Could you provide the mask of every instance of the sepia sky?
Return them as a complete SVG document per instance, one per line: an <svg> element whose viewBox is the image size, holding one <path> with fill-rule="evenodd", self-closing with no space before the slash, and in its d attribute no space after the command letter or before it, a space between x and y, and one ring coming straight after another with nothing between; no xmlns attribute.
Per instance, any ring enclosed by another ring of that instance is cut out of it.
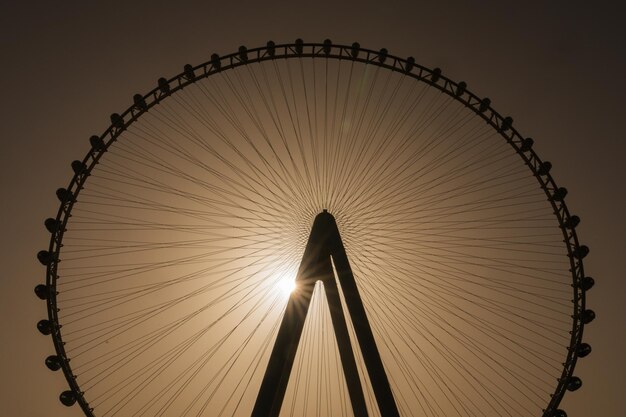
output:
<svg viewBox="0 0 626 417"><path fill-rule="evenodd" d="M48 371L42 360L53 352L52 341L38 333L34 324L46 316L45 304L34 296L32 289L46 278L44 270L35 258L37 251L47 247L49 237L42 220L55 214L59 204L53 192L71 179L70 161L84 157L90 135L101 133L109 125L109 114L127 109L134 93L151 91L159 77L170 77L181 72L184 64L205 62L212 53L233 53L240 45L261 46L271 39L280 44L297 38L316 43L328 38L343 45L357 41L367 49L387 48L394 56L412 56L425 67L440 67L452 80L465 80L473 93L491 98L494 109L512 117L521 134L534 138L537 154L553 163L552 174L559 185L568 187L567 207L583 219L577 229L580 240L591 248L584 270L597 281L586 302L599 317L585 329L584 340L593 346L593 354L579 361L575 372L585 383L579 391L566 394L561 407L572 417L623 414L623 376L626 370L622 357L626 349L623 300L626 289L620 262L626 250L626 220L623 214L626 143L621 125L625 113L626 71L624 7L615 1L590 4L582 1L481 2L355 1L343 2L233 1L222 4L211 2L111 2L86 5L79 1L58 2L2 3L0 11L1 101L0 150L4 236L1 254L5 272L0 282L0 311L5 323L0 352L4 360L0 381L0 415L32 417L82 415L78 406L68 409L60 404L57 395L67 387L61 374Z"/></svg>

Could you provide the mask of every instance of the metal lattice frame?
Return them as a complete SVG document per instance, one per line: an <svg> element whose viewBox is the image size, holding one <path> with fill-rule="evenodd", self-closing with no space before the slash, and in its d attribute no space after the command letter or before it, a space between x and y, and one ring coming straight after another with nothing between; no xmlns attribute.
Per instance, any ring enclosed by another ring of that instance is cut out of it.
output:
<svg viewBox="0 0 626 417"><path fill-rule="evenodd" d="M122 113L111 115L111 125L99 136L91 136L91 148L82 161L74 161L72 167L75 173L66 189L61 189L56 193L61 202L55 221L45 262L47 266L46 276L48 320L53 341L60 365L76 400L87 416L93 416L93 411L84 397L76 380L65 351L61 328L58 322L56 298L57 264L62 246L63 235L75 201L91 172L102 156L124 130L148 110L179 90L211 75L253 63L279 59L308 58L322 58L354 61L380 67L406 75L434 87L470 109L498 132L520 156L533 173L550 202L562 231L569 258L572 276L573 298L572 326L570 344L561 375L551 400L544 410L543 417L554 416L565 392L578 358L577 350L582 342L585 311L585 289L583 283L585 277L582 259L588 253L588 248L580 244L575 229L578 218L570 214L564 200L566 189L558 187L549 172L551 164L541 160L532 147L532 139L524 138L512 125L512 118L503 116L493 109L489 98L481 98L467 89L466 82L456 82L444 76L438 68L430 69L416 63L413 57L402 58L388 54L386 48L379 51L363 48L357 43L350 45L334 45L328 39L322 43L306 43L299 40L293 43L275 45L271 40L263 47L248 49L243 46L236 52L221 57L214 53L210 60L196 66L185 65L184 71L168 80L161 77L157 87L144 95L136 94L133 98L133 104Z"/></svg>

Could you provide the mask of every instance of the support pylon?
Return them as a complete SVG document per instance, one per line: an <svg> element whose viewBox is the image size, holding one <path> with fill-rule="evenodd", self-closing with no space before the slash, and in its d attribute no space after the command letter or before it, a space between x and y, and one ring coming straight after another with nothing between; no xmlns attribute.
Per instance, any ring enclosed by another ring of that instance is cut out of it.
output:
<svg viewBox="0 0 626 417"><path fill-rule="evenodd" d="M346 319L341 302L337 282L339 281L379 409L382 417L400 417L374 338L339 232L335 218L325 210L315 218L296 280L296 290L290 296L251 417L278 417L281 408L316 282L322 281L324 286L353 412L356 417L368 417L368 412L351 342L349 337ZM333 262L337 275L336 279L333 270Z"/></svg>

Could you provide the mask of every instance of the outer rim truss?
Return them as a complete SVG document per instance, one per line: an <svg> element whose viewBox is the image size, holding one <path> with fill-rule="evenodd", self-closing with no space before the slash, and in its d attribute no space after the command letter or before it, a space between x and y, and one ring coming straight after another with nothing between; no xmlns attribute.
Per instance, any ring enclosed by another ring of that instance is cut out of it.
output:
<svg viewBox="0 0 626 417"><path fill-rule="evenodd" d="M56 293L57 268L64 232L75 201L91 172L102 156L124 130L148 110L170 95L187 86L217 73L253 63L277 59L307 58L348 60L377 66L406 75L434 87L469 108L491 126L513 147L533 173L551 205L561 228L569 257L572 276L573 298L572 326L570 344L561 376L551 400L544 411L543 417L552 417L562 399L578 358L577 349L582 342L585 306L584 271L582 259L588 250L586 246L580 245L575 229L575 222L564 201L566 190L558 187L549 170L550 164L541 160L532 147L532 139L524 138L512 125L512 118L504 117L493 109L489 98L481 98L468 90L465 82L455 82L443 75L439 68L431 69L415 63L414 57L402 58L389 54L385 48L379 51L363 48L357 43L350 45L333 45L329 39L319 43L305 43L299 39L293 43L277 44L270 41L266 46L248 49L242 45L237 52L220 57L214 53L210 60L195 66L185 65L184 71L168 80L161 77L157 87L143 95L137 93L133 98L133 104L122 113L111 115L111 125L99 136L92 136L90 149L82 161L75 161L73 165L75 174L66 189L58 194L61 203L56 216L57 228L51 233L46 274L48 318L51 324L51 334L60 365L76 400L86 415L93 417L93 411L84 397L73 373L65 349L57 314Z"/></svg>

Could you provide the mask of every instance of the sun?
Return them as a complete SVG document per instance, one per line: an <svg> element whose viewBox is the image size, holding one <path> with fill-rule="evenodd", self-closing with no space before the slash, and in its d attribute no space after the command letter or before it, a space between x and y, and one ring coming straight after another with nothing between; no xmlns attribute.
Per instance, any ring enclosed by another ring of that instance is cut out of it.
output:
<svg viewBox="0 0 626 417"><path fill-rule="evenodd" d="M277 289L283 296L289 297L296 287L295 277L286 275L280 278L276 284Z"/></svg>
<svg viewBox="0 0 626 417"><path fill-rule="evenodd" d="M294 264L284 265L274 270L274 274L275 280L273 284L275 291L286 298L289 298L296 288L297 264L293 263Z"/></svg>

